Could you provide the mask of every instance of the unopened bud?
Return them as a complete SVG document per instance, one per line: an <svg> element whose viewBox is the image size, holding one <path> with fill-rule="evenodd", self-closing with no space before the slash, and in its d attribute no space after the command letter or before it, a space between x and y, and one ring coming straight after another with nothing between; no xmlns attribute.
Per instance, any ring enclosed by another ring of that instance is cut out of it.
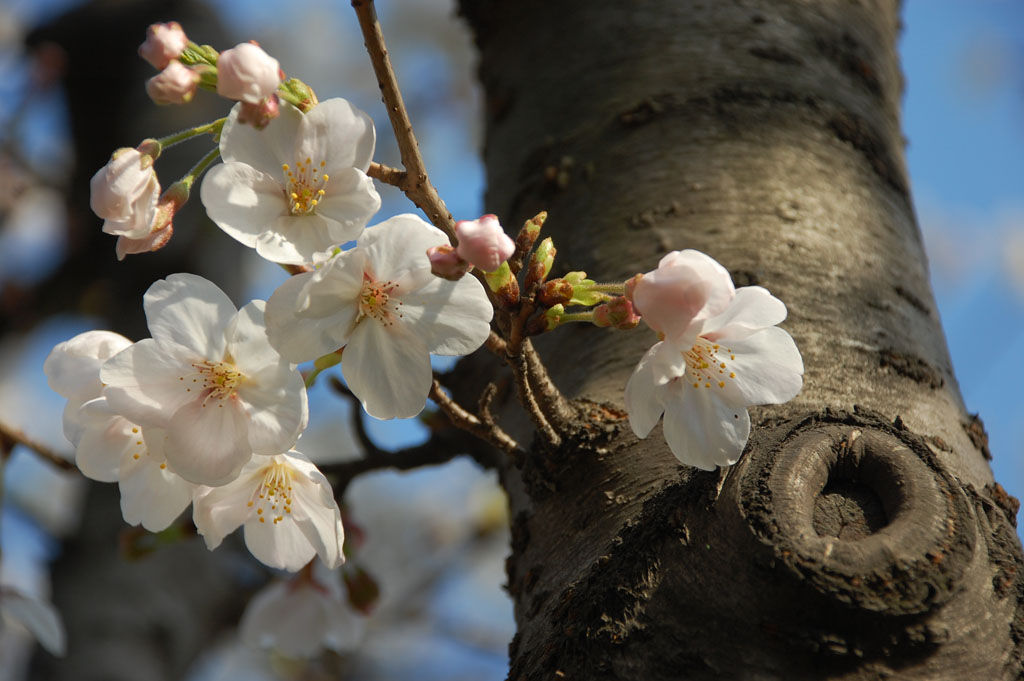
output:
<svg viewBox="0 0 1024 681"><path fill-rule="evenodd" d="M237 120L241 123L250 125L260 131L267 126L269 122L280 115L280 106L277 94L273 94L268 97L258 104L251 104L247 102L242 102L240 108Z"/></svg>
<svg viewBox="0 0 1024 681"><path fill-rule="evenodd" d="M454 247L447 245L440 245L428 249L426 253L430 261L432 274L441 278L452 281L460 280L471 268L471 264L460 258Z"/></svg>
<svg viewBox="0 0 1024 681"><path fill-rule="evenodd" d="M188 45L188 39L181 26L176 21L167 23L156 23L148 26L146 39L138 49L138 54L155 68L159 70L164 70L172 60L177 59L184 51Z"/></svg>
<svg viewBox="0 0 1024 681"><path fill-rule="evenodd" d="M616 297L605 303L596 307L593 312L594 324L600 327L613 327L617 329L628 330L634 328L639 324L641 317L636 313L632 302L624 297Z"/></svg>
<svg viewBox="0 0 1024 681"><path fill-rule="evenodd" d="M544 312L545 330L549 331L554 329L559 325L561 318L565 313L564 306L559 304L552 307Z"/></svg>
<svg viewBox="0 0 1024 681"><path fill-rule="evenodd" d="M505 233L495 215L487 214L476 220L456 222L455 231L459 242L457 249L459 256L484 272L494 272L514 253L515 244Z"/></svg>
<svg viewBox="0 0 1024 681"><path fill-rule="evenodd" d="M292 94L296 101L295 105L301 112L306 113L318 104L319 101L314 91L306 84L302 81L296 78L290 78L282 83L281 87Z"/></svg>
<svg viewBox="0 0 1024 681"><path fill-rule="evenodd" d="M521 270L524 257L533 247L538 237L542 227L547 217L547 211L542 211L526 222L519 232L515 241L515 250L509 261L512 271L515 275Z"/></svg>
<svg viewBox="0 0 1024 681"><path fill-rule="evenodd" d="M639 273L624 282L624 294L626 299L632 301L633 299L633 293L637 284L642 278L644 274Z"/></svg>
<svg viewBox="0 0 1024 681"><path fill-rule="evenodd" d="M115 252L119 261L123 260L128 254L136 254L146 252L153 252L166 246L173 234L173 220L175 213L188 201L192 181L178 181L167 189L157 202L155 216L150 224L149 233L136 237L120 235L115 246Z"/></svg>
<svg viewBox="0 0 1024 681"><path fill-rule="evenodd" d="M558 278L544 283L538 292L537 299L542 306L549 307L560 304L567 304L573 298L573 287L571 283L562 278Z"/></svg>
<svg viewBox="0 0 1024 681"><path fill-rule="evenodd" d="M226 98L257 105L274 93L283 79L278 61L269 55L257 45L253 43L243 43L221 53L217 61L218 76L217 87L218 94Z"/></svg>
<svg viewBox="0 0 1024 681"><path fill-rule="evenodd" d="M171 61L168 66L157 75L147 81L146 90L150 98L158 105L181 104L188 103L194 97L200 78L200 74L177 61Z"/></svg>
<svg viewBox="0 0 1024 681"><path fill-rule="evenodd" d="M550 237L543 239L532 255L528 267L524 285L526 291L530 291L533 287L543 283L546 279L551 270L556 252L552 239Z"/></svg>
<svg viewBox="0 0 1024 681"><path fill-rule="evenodd" d="M519 303L520 291L517 279L512 273L507 262L503 262L494 272L484 272L484 278L489 288L495 293L501 307L510 308Z"/></svg>

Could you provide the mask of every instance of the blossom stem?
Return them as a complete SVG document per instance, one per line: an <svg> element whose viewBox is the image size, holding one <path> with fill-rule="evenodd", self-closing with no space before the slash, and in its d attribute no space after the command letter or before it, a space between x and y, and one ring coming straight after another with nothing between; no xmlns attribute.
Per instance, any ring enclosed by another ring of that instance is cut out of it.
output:
<svg viewBox="0 0 1024 681"><path fill-rule="evenodd" d="M405 173L400 189L428 216L432 223L447 235L452 245L457 243L454 228L454 220L434 186L430 183L413 129L398 86L397 79L389 58L380 24L377 17L373 0L352 0L352 5L356 13L364 39L365 45L375 73L398 145Z"/></svg>
<svg viewBox="0 0 1024 681"><path fill-rule="evenodd" d="M205 134L212 134L215 138L220 134L227 117L215 120L209 123L175 133L162 138L157 139L161 149L167 148L194 137Z"/></svg>
<svg viewBox="0 0 1024 681"><path fill-rule="evenodd" d="M600 292L616 294L620 295L624 294L625 285L622 281L618 283L596 283L587 287L588 291Z"/></svg>
<svg viewBox="0 0 1024 681"><path fill-rule="evenodd" d="M592 310L591 311L572 313L563 313L558 319L558 325L569 322L588 322L592 323L594 320L594 314Z"/></svg>
<svg viewBox="0 0 1024 681"><path fill-rule="evenodd" d="M186 184L186 188L190 189L195 180L204 172L216 161L220 158L220 151L219 147L215 147L196 163L190 171L178 181Z"/></svg>

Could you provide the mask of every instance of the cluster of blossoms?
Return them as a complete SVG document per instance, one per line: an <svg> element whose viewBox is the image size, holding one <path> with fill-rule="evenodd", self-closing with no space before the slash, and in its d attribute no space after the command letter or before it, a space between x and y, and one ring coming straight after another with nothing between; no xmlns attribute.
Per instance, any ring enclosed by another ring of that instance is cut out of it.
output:
<svg viewBox="0 0 1024 681"><path fill-rule="evenodd" d="M533 248L522 284L530 299L525 335L537 334L574 320L627 330L644 320L660 339L641 359L624 392L630 424L638 437L646 437L664 416L666 442L680 462L708 470L738 461L750 432L747 406L788 401L802 388L802 360L791 337L776 326L786 318L786 306L760 286L735 289L726 269L706 255L692 250L668 253L655 270L620 283L600 284L578 271L548 281L556 252L550 237L534 247L545 213L529 222L513 242L493 214L455 224L455 240L414 214L401 214L367 228L382 202L368 174L376 145L370 117L340 97L322 102L299 80L285 81L277 62L249 42L222 53L191 43L174 23L153 26L139 53L161 71L147 86L157 103L185 103L200 86L236 101L228 117L185 133L118 150L91 181L92 210L104 220L103 231L118 236L117 256L158 249L170 239L173 214L187 201L194 181L218 158L203 180L199 196L210 218L230 237L295 273L265 301L253 301L238 310L219 288L198 276L177 273L152 285L143 299L151 337L134 343L109 331L89 331L56 346L44 366L52 388L68 399L63 426L85 476L120 485L124 519L154 532L168 527L191 503L193 522L211 550L240 525L251 553L268 566L300 573L291 583L275 585L254 600L242 625L243 637L308 654L316 641L343 648L352 622L331 604L342 601L336 573L312 573L314 556L332 570L344 561L342 519L329 482L310 460L293 449L308 422L306 384L296 365L313 360L317 368L339 362L344 379L367 413L378 419L411 418L423 409L433 384L430 355L465 355L477 350L490 336L496 306L506 312L520 304L519 269ZM219 146L163 194L153 165L165 146L205 133L216 135ZM318 621L321 638L297 637L290 620L274 617L286 596L296 618Z"/></svg>

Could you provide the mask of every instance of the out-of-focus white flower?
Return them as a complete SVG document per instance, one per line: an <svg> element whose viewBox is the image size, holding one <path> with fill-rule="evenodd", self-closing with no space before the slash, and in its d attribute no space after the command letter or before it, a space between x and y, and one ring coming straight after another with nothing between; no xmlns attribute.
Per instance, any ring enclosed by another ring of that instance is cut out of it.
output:
<svg viewBox="0 0 1024 681"><path fill-rule="evenodd" d="M165 429L164 453L171 468L185 479L198 484L219 485L234 479L253 454L274 454L289 449L306 425L308 416L306 393L301 375L271 347L266 338L263 317L264 301L253 301L238 311L219 288L199 276L178 273L153 284L143 299L152 338L139 341L106 361L101 370L104 393L112 411L142 426Z"/></svg>
<svg viewBox="0 0 1024 681"><path fill-rule="evenodd" d="M56 656L64 656L66 649L66 634L60 615L51 603L28 595L8 585L0 585L0 618L18 623L31 633L47 651Z"/></svg>
<svg viewBox="0 0 1024 681"><path fill-rule="evenodd" d="M493 272L515 252L515 244L502 228L496 216L492 214L487 214L476 220L456 222L455 229L458 242L457 252L460 257L485 272Z"/></svg>
<svg viewBox="0 0 1024 681"><path fill-rule="evenodd" d="M156 23L148 26L146 39L140 46L138 50L139 55L158 70L164 70L172 61L177 59L184 51L188 45L188 39L180 24L176 22Z"/></svg>
<svg viewBox="0 0 1024 681"><path fill-rule="evenodd" d="M241 104L234 107L224 126L219 145L224 163L211 169L203 180L200 197L211 219L225 232L270 261L287 264L304 264L327 259L335 246L356 238L380 205L380 198L366 172L374 154L375 134L371 118L341 98L324 101L305 114L288 104L280 104L280 114L261 131L240 123Z"/></svg>
<svg viewBox="0 0 1024 681"><path fill-rule="evenodd" d="M275 93L283 78L278 61L269 55L255 43L241 43L235 47L224 51L219 56L217 62L217 92L221 96L238 101L256 104Z"/></svg>
<svg viewBox="0 0 1024 681"><path fill-rule="evenodd" d="M365 629L365 619L356 612L348 602L340 582L338 571L325 569L320 563L314 563L311 574L305 570L289 581L276 580L258 593L250 601L240 621L240 637L247 645L263 648L271 648L288 657L309 658L327 648L339 653L355 649L362 639Z"/></svg>
<svg viewBox="0 0 1024 681"><path fill-rule="evenodd" d="M51 387L69 400L64 417L65 436L75 445L75 463L86 477L103 482L118 482L121 494L121 509L127 523L141 525L150 531L160 531L169 526L191 502L193 486L169 469L162 454L163 433L158 429L143 429L112 411L102 393L100 374L102 362L132 344L127 338L108 331L89 331L57 345L43 365Z"/></svg>
<svg viewBox="0 0 1024 681"><path fill-rule="evenodd" d="M318 554L327 567L333 569L345 561L342 550L344 538L340 512L329 483L320 471L303 455L295 451L286 453L273 456L254 456L233 481L223 486L199 489L194 498L193 517L197 528L211 550L219 546L225 536L242 524L246 546L256 558L270 567L296 572Z"/></svg>
<svg viewBox="0 0 1024 681"><path fill-rule="evenodd" d="M367 230L360 236L354 249L339 254L318 271L292 277L274 292L267 305L268 335L272 344L290 361L300 362L320 357L343 346L342 371L348 385L370 415L380 419L413 417L423 409L432 381L429 354L462 355L475 351L488 337L493 309L483 288L474 277L449 281L433 276L426 249L447 242L444 234L413 214L401 214Z"/></svg>
<svg viewBox="0 0 1024 681"><path fill-rule="evenodd" d="M96 215L104 219L103 231L109 234L122 235L133 240L148 236L157 215L157 205L161 190L153 165L153 157L132 148L122 148L115 151L107 165L96 172L90 182L90 207Z"/></svg>
<svg viewBox="0 0 1024 681"><path fill-rule="evenodd" d="M664 415L664 434L670 449L682 463L706 470L736 463L749 437L750 422L746 407L754 405L783 403L793 398L802 388L803 361L790 334L774 325L784 321L787 311L785 305L762 287L747 287L737 290L730 304L715 317L690 322L700 330L694 338L683 332L675 337L685 338L689 345L679 345L667 339L654 345L641 360L626 386L625 403L632 429L638 437L645 438ZM689 305L679 320L664 320L663 328L675 331L684 327L687 314L698 314L706 308L695 295L680 297ZM701 294L713 300L714 291Z"/></svg>
<svg viewBox="0 0 1024 681"><path fill-rule="evenodd" d="M172 61L158 74L147 81L146 88L147 93L153 102L159 105L181 104L188 103L194 97L200 78L199 73L177 61Z"/></svg>

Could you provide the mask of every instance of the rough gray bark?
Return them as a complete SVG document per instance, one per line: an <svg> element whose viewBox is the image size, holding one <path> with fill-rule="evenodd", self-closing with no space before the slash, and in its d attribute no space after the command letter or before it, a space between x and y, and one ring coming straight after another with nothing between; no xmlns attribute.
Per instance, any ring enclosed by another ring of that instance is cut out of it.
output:
<svg viewBox="0 0 1024 681"><path fill-rule="evenodd" d="M742 461L725 472L705 473L677 465L657 430L639 443L621 420L622 389L635 363L654 338L643 333L603 333L591 328L561 331L538 345L564 390L608 407L592 409L611 425L607 443L578 441L554 453L536 447L523 466L503 471L515 518L508 579L520 631L511 646L511 679L592 678L651 679L1005 679L1021 677L1024 589L1021 548L1014 529L1017 504L992 479L983 427L964 409L941 330L908 187L898 113L902 82L895 49L899 26L896 0L799 2L795 0L590 2L583 0L462 0L461 9L476 33L486 97L487 207L511 226L545 208L551 215L544 229L560 247L557 269L583 269L603 281L651 269L666 250L697 247L724 263L739 285L763 284L789 305L787 328L804 354L805 390L789 404L752 410L753 434Z"/></svg>

